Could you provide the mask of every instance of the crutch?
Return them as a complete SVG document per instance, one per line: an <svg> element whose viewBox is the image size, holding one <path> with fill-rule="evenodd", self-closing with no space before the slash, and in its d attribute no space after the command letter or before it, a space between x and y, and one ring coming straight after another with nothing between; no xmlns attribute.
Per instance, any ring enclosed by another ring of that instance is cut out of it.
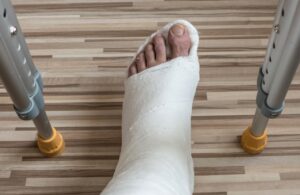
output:
<svg viewBox="0 0 300 195"><path fill-rule="evenodd" d="M5 87L13 102L15 111L21 120L33 120L34 123L38 131L37 144L40 151L47 156L54 156L60 154L64 149L64 141L62 135L52 127L46 115L43 94L43 85L40 73L38 71L34 65L19 24L12 6L10 0L0 0L0 10L1 14L0 21L0 77Z"/></svg>
<svg viewBox="0 0 300 195"><path fill-rule="evenodd" d="M284 100L296 70L300 61L300 1L288 0L283 0L279 2L274 22L273 31L269 40L267 52L263 65L260 68L257 83L258 90L256 100L257 108L252 123L243 133L241 140L241 145L245 151L251 154L256 154L263 151L267 142L267 133L266 129L269 118L275 118L280 115L284 108Z"/></svg>

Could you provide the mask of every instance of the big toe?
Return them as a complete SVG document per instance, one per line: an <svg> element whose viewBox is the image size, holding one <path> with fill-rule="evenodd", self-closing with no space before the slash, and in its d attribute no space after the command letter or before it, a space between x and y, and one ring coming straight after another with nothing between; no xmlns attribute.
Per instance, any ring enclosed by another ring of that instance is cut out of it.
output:
<svg viewBox="0 0 300 195"><path fill-rule="evenodd" d="M191 46L191 42L187 28L184 25L180 24L176 24L172 26L169 31L168 41L170 46L171 54L171 59L181 56L187 56L189 55L189 51Z"/></svg>

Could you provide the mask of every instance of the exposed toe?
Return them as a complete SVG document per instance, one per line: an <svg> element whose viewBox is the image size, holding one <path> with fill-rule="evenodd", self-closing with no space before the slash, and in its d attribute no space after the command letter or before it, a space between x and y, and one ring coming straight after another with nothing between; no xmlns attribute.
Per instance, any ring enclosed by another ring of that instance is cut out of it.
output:
<svg viewBox="0 0 300 195"><path fill-rule="evenodd" d="M128 69L128 77L133 76L131 75L137 74L137 69L135 61L131 66L130 64L130 67Z"/></svg>
<svg viewBox="0 0 300 195"><path fill-rule="evenodd" d="M157 35L153 38L154 52L155 50L156 63L159 64L160 64L166 61L166 50L165 41L162 35L159 34Z"/></svg>
<svg viewBox="0 0 300 195"><path fill-rule="evenodd" d="M151 67L155 65L156 61L155 63L155 54L153 49L154 49L152 44L150 42L145 48L144 54L145 54L146 61L147 65L147 67Z"/></svg>
<svg viewBox="0 0 300 195"><path fill-rule="evenodd" d="M188 56L189 54L189 50L191 46L191 42L188 31L184 25L180 24L174 24L176 25L172 26L169 32L168 41L170 45L171 53L171 59L181 56Z"/></svg>
<svg viewBox="0 0 300 195"><path fill-rule="evenodd" d="M139 54L136 59L136 64L138 74L140 72L141 72L146 69L146 63L144 54L143 52Z"/></svg>

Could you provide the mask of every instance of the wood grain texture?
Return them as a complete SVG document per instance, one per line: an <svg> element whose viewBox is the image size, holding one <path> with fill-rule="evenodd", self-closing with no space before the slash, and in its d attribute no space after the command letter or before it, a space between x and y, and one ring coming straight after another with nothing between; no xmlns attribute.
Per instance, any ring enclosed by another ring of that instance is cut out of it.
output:
<svg viewBox="0 0 300 195"><path fill-rule="evenodd" d="M239 145L239 139L242 132L250 123L255 110L256 80L259 66L263 61L276 7L277 0L188 0L184 1L172 0L12 0L36 66L40 69L45 83L45 96L47 112L54 126L61 131L66 140L67 147L65 152L61 157L48 159L41 156L36 147L36 132L32 122L19 120L13 110L11 102L2 84L0 84L0 194L55 195L71 194L76 195L94 195L99 194L113 174L119 155L121 143L121 113L124 90L123 83L127 66L135 52L144 39L154 31L169 22L179 18L187 19L193 23L201 34L199 57L201 65L201 78L194 103L192 121L193 158L195 163L196 181L195 195L300 195L300 73L297 73L287 97L286 108L281 117L270 121L268 128L270 141L265 151L257 156L250 156L244 153Z"/></svg>

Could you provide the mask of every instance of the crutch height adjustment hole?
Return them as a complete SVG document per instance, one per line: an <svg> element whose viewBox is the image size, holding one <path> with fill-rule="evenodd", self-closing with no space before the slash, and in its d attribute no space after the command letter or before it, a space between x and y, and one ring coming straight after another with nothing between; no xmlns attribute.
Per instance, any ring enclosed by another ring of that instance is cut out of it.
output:
<svg viewBox="0 0 300 195"><path fill-rule="evenodd" d="M3 13L3 17L6 18L7 12L6 8L4 8Z"/></svg>
<svg viewBox="0 0 300 195"><path fill-rule="evenodd" d="M273 49L277 48L276 47L275 43L273 43Z"/></svg>
<svg viewBox="0 0 300 195"><path fill-rule="evenodd" d="M269 73L267 68L266 70L266 74L268 74Z"/></svg>
<svg viewBox="0 0 300 195"><path fill-rule="evenodd" d="M272 59L270 55L269 60L269 62L272 62Z"/></svg>
<svg viewBox="0 0 300 195"><path fill-rule="evenodd" d="M285 13L284 10L284 9L282 9L281 14L283 17Z"/></svg>

